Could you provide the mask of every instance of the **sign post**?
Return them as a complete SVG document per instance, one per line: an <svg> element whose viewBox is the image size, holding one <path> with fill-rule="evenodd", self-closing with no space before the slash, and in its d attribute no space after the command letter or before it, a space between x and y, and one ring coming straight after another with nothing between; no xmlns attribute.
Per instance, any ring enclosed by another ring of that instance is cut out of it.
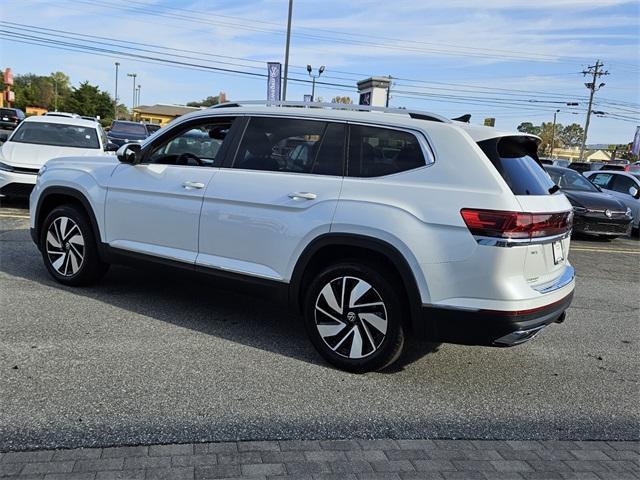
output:
<svg viewBox="0 0 640 480"><path fill-rule="evenodd" d="M281 63L277 62L268 62L267 65L268 72L267 85L267 99L268 103L281 101Z"/></svg>

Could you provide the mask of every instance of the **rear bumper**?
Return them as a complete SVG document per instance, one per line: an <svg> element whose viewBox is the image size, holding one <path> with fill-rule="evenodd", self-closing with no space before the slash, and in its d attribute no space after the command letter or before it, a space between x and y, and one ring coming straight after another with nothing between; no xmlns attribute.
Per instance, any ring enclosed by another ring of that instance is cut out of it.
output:
<svg viewBox="0 0 640 480"><path fill-rule="evenodd" d="M446 308L424 305L422 309L423 321L432 328L428 340L469 345L498 346L502 347L518 345L532 338L547 325L555 322L559 323L564 320L564 312L570 306L573 296L573 290L568 295L557 301L547 305L530 310L514 311L471 310L455 308Z"/></svg>

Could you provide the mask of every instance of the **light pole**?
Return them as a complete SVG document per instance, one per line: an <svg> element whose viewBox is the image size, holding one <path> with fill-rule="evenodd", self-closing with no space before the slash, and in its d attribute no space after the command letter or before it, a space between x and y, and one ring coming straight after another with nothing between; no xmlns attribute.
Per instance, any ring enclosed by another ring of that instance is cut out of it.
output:
<svg viewBox="0 0 640 480"><path fill-rule="evenodd" d="M114 119L118 120L117 119L117 115L118 95L118 71L120 64L119 62L115 62L115 83L114 104Z"/></svg>
<svg viewBox="0 0 640 480"><path fill-rule="evenodd" d="M136 80L137 74L135 73L128 73L127 76L133 78L133 89L132 106L131 117L133 121L134 115L133 109L135 108L136 94Z"/></svg>
<svg viewBox="0 0 640 480"><path fill-rule="evenodd" d="M140 104L141 86L142 85L138 84L137 91L137 96L136 105L139 106Z"/></svg>
<svg viewBox="0 0 640 480"><path fill-rule="evenodd" d="M317 75L313 75L312 73L312 69L311 65L307 65L307 70L309 75L312 79L312 90L311 99L313 103L315 100L315 86L316 78L320 77L323 72L324 72L325 68L324 64L318 69L318 73Z"/></svg>
<svg viewBox="0 0 640 480"><path fill-rule="evenodd" d="M288 74L289 54L290 44L291 30L292 14L293 0L289 0L288 13L287 31L286 40L285 55L284 72L283 89L282 94L282 100L286 101Z"/></svg>
<svg viewBox="0 0 640 480"><path fill-rule="evenodd" d="M553 153L555 141L555 137L556 119L557 113L559 113L561 109L556 109L553 116L552 136L551 143L550 158L553 158Z"/></svg>

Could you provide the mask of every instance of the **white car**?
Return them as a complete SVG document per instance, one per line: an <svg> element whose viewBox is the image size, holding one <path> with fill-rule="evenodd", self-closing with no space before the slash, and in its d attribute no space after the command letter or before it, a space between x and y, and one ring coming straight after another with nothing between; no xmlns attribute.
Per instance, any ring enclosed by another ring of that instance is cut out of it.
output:
<svg viewBox="0 0 640 480"><path fill-rule="evenodd" d="M536 160L538 137L451 121L438 115L390 109L379 112L370 107L293 104L260 105L227 104L182 116L143 144L123 144L115 158L95 157L57 159L47 163L30 198L31 232L51 276L65 285L82 285L97 281L112 263L142 260L190 269L223 279L225 287L255 286L301 314L312 343L327 361L347 371L362 372L383 368L399 358L406 340L424 339L482 345L511 346L527 341L549 324L562 321L574 293L574 270L568 261L573 209Z"/></svg>
<svg viewBox="0 0 640 480"><path fill-rule="evenodd" d="M108 155L110 151L116 150L117 146L110 144L101 126L94 121L85 120L78 117L50 116L32 116L23 120L10 136L4 134L0 136L0 141L4 142L0 148L0 196L28 196L35 183L38 170L50 159L65 156L99 156Z"/></svg>
<svg viewBox="0 0 640 480"><path fill-rule="evenodd" d="M588 171L583 173L588 179L607 193L613 196L625 204L631 210L633 217L632 226L639 234L640 226L640 173L634 172L612 171L600 170L598 171Z"/></svg>

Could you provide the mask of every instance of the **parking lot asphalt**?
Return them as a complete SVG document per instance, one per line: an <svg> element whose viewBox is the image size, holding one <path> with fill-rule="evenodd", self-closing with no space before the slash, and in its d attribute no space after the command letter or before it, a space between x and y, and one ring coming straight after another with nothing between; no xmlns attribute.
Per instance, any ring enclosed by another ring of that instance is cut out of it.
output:
<svg viewBox="0 0 640 480"><path fill-rule="evenodd" d="M578 271L575 299L563 324L551 326L530 342L510 349L424 344L413 347L393 371L354 376L331 368L313 350L298 319L268 301L213 288L204 281L114 266L98 286L79 289L63 287L49 278L38 251L29 238L26 206L19 203L0 208L0 450L236 440L381 438L634 440L639 438L640 244L636 238L610 241L574 240L569 258Z"/></svg>

